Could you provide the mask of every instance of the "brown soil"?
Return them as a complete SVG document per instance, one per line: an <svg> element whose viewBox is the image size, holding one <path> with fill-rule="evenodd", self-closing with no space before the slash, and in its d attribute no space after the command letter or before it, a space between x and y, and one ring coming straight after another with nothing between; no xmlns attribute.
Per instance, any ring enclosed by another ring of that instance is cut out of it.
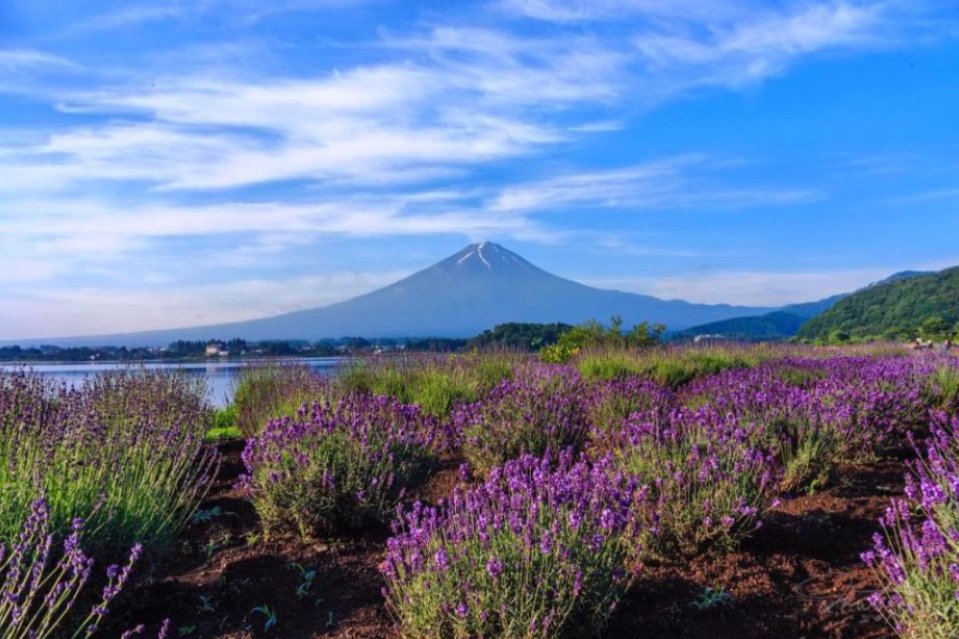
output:
<svg viewBox="0 0 959 639"><path fill-rule="evenodd" d="M878 586L874 578L859 560L891 495L901 491L903 466L895 462L876 466L843 468L835 485L819 494L789 499L767 517L763 527L735 553L700 558L680 565L648 565L614 615L603 637L629 639L633 637L715 639L890 639L893 635L869 607L864 598ZM181 547L126 593L112 622L122 629L143 622L153 632L166 617L171 618L170 639L257 638L306 639L316 637L370 639L395 637L380 591L383 584L376 566L381 559L385 532L372 533L366 538L307 543L295 538L260 540L257 516L250 503L232 489L240 468L240 443L222 445L224 470L202 510L220 509L219 517L190 526ZM433 501L449 494L455 484L458 460L449 459L415 497ZM721 588L732 597L727 603L701 611L692 605L707 587ZM266 604L276 613L276 628L264 633L265 615L252 610ZM297 594L303 579L295 564L316 572L311 587Z"/></svg>
<svg viewBox="0 0 959 639"><path fill-rule="evenodd" d="M888 639L895 636L865 600L879 586L873 573L863 565L858 555L868 547L890 496L902 491L903 466L897 462L866 467L842 468L834 485L818 494L789 499L766 517L763 527L747 540L739 551L725 555L700 557L682 565L648 566L614 616L606 634L610 637L639 637L709 639ZM727 603L700 610L692 603L700 602L705 588L722 589L731 596Z"/></svg>

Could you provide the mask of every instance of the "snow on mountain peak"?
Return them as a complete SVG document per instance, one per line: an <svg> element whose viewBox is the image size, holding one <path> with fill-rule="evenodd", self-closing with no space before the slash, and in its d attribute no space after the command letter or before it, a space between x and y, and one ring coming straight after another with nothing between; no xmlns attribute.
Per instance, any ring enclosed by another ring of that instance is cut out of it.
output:
<svg viewBox="0 0 959 639"><path fill-rule="evenodd" d="M484 241L469 245L445 262L446 266L478 272L483 272L505 276L510 273L534 275L539 271L523 258L494 242Z"/></svg>

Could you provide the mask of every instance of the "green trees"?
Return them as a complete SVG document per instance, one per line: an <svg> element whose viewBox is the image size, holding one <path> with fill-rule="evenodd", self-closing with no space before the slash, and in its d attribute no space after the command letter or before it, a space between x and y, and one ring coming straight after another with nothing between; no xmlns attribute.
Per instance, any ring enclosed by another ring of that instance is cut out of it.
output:
<svg viewBox="0 0 959 639"><path fill-rule="evenodd" d="M550 363L559 363L568 361L584 348L625 348L632 347L645 348L659 344L666 329L662 324L652 325L645 321L636 325L628 332L623 332L623 319L619 316L613 316L608 327L596 320L591 320L574 327L560 336L556 344L544 348L541 352L541 360Z"/></svg>
<svg viewBox="0 0 959 639"><path fill-rule="evenodd" d="M951 332L950 325L945 319L939 316L935 316L925 319L920 326L920 332L923 338L927 339L936 340L944 339L949 336Z"/></svg>
<svg viewBox="0 0 959 639"><path fill-rule="evenodd" d="M829 343L836 344L848 343L851 339L849 332L841 329L838 329L831 332L828 339Z"/></svg>
<svg viewBox="0 0 959 639"><path fill-rule="evenodd" d="M799 331L798 337L805 342L834 342L833 338L848 334L849 341L858 342L877 339L910 340L918 336L924 339L940 341L956 333L959 316L959 267L937 273L889 282L868 287L841 300L825 313L806 322Z"/></svg>
<svg viewBox="0 0 959 639"><path fill-rule="evenodd" d="M545 324L512 322L495 326L492 330L487 330L470 340L467 349L496 347L528 351L537 351L545 347L556 343L564 333L574 328L570 324L556 323Z"/></svg>

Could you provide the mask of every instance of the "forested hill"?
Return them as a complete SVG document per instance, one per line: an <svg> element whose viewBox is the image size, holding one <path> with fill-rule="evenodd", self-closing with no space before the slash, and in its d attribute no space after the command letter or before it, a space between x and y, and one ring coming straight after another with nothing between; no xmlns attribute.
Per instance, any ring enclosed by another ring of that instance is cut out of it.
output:
<svg viewBox="0 0 959 639"><path fill-rule="evenodd" d="M806 322L806 318L796 314L782 311L778 311L758 316L735 318L701 325L673 334L670 339L682 341L690 340L699 335L719 335L725 338L742 341L777 341L787 339L795 335L802 325Z"/></svg>
<svg viewBox="0 0 959 639"><path fill-rule="evenodd" d="M936 273L890 281L865 288L845 298L821 315L810 320L799 330L798 338L807 341L836 341L871 338L907 339L920 335L929 338L942 338L955 335L959 328L959 268L953 268Z"/></svg>

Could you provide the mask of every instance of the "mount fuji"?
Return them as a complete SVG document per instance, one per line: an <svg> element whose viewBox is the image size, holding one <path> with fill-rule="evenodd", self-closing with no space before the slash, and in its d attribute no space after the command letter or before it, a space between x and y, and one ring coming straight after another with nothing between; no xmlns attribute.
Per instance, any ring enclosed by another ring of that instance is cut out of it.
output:
<svg viewBox="0 0 959 639"><path fill-rule="evenodd" d="M773 309L723 305L705 305L590 287L546 272L495 242L473 244L432 266L385 287L342 302L261 319L192 328L161 330L118 335L29 341L33 343L72 345L163 346L177 340L206 340L238 337L253 341L334 338L348 336L377 337L468 337L504 322L577 323L591 319L607 320L612 315L620 315L628 326L643 321L665 324L670 330L681 330L698 324L765 313Z"/></svg>

